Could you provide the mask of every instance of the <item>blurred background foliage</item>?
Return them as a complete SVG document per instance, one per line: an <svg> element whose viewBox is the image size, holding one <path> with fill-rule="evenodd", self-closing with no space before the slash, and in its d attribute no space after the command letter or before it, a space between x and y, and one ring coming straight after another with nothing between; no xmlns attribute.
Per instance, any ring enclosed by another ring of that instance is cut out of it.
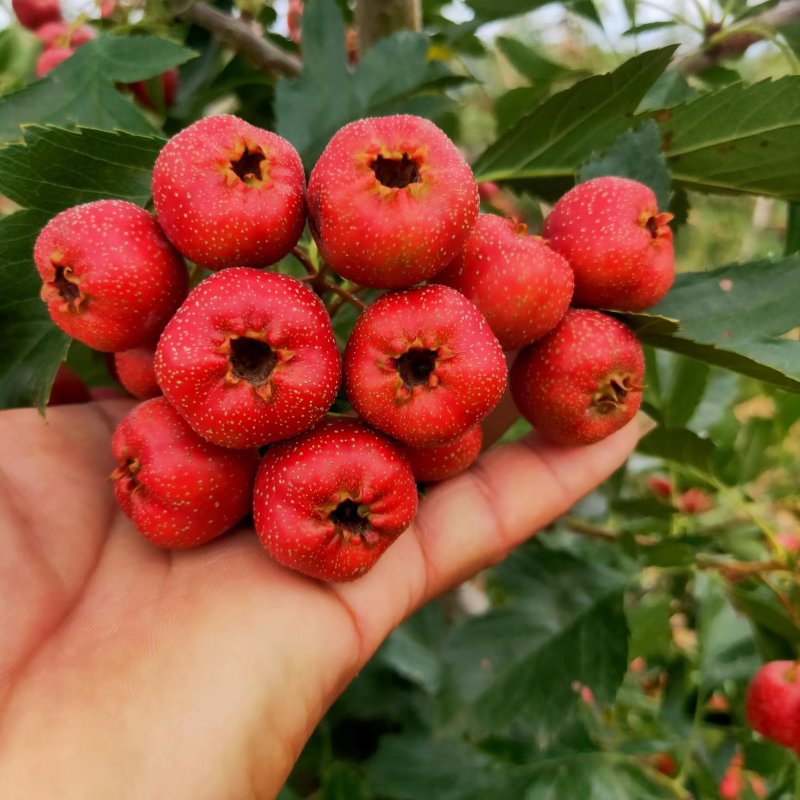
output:
<svg viewBox="0 0 800 800"><path fill-rule="evenodd" d="M165 137L208 113L232 112L290 138L310 167L334 130L359 115L408 112L433 118L465 150L482 182L483 210L521 218L536 232L551 203L577 180L598 174L626 174L648 183L674 212L679 281L672 295L648 315L626 315L648 347L645 407L660 425L613 478L499 566L426 607L394 633L320 724L280 797L322 800L648 800L652 798L800 798L800 772L793 754L749 732L743 717L743 691L760 662L773 658L797 658L800 639L797 556L800 551L800 365L798 328L800 153L800 4L795 2L592 0L545 3L528 0L422 0L422 31L401 31L366 48L353 33L357 10L345 0L244 0L172 5L164 0L67 4L69 18L101 33L41 81L33 75L43 44L15 23L6 0L0 0L0 316L5 343L0 360L0 401L4 406L45 404L62 358L91 388L116 386L104 357L69 341L51 325L40 303L29 251L41 224L64 207L108 195L149 206L149 169ZM235 22L233 39L197 11L201 5ZM161 74L178 68L177 97L168 104ZM347 308L337 317L337 334L344 339L355 314ZM129 86L144 81L150 101L143 105ZM530 428L519 421L505 437L514 440Z"/></svg>

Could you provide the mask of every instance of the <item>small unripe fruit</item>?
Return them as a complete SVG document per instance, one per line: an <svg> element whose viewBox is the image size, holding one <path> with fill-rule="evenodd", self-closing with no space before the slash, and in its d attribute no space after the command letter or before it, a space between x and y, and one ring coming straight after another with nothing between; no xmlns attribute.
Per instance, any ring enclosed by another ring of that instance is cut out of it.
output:
<svg viewBox="0 0 800 800"><path fill-rule="evenodd" d="M588 444L601 440L620 428L636 414L641 404L644 358L641 346L631 330L610 316L591 310L569 310L560 324L540 341L521 350L512 368L510 381L512 396L520 412L544 437L563 444Z"/></svg>
<svg viewBox="0 0 800 800"><path fill-rule="evenodd" d="M332 138L310 175L308 192L310 227L325 262L336 272L355 283L380 288L404 288L431 278L459 254L478 216L478 189L470 168L453 143L435 124L416 116L402 115L358 120L343 127Z"/></svg>
<svg viewBox="0 0 800 800"><path fill-rule="evenodd" d="M108 352L127 350L153 341L186 296L188 277L184 262L166 239L155 221L146 211L131 203L118 200L99 200L65 210L48 222L37 239L34 249L34 259L43 283L41 295L55 324L68 334L95 349Z"/></svg>
<svg viewBox="0 0 800 800"><path fill-rule="evenodd" d="M325 420L312 430L269 448L263 459L257 476L254 494L254 520L257 533L264 547L277 562L315 578L328 581L350 581L366 573L412 521L417 509L417 492L413 474L407 462L389 440L355 420Z"/></svg>

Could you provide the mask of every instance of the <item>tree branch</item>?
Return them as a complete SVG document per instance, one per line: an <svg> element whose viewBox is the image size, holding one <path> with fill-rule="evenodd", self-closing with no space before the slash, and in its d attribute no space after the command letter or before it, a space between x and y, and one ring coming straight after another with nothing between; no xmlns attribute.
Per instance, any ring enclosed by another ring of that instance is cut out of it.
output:
<svg viewBox="0 0 800 800"><path fill-rule="evenodd" d="M375 42L397 31L406 29L415 31L419 31L421 26L421 7L420 0L357 0L355 12L355 20L358 33L359 50L364 53Z"/></svg>
<svg viewBox="0 0 800 800"><path fill-rule="evenodd" d="M722 60L741 56L752 44L766 37L754 32L754 28L776 29L788 24L800 21L800 0L785 0L774 7L762 13L746 19L726 30L710 31L708 40L701 49L676 61L674 66L687 75L696 75L717 64Z"/></svg>
<svg viewBox="0 0 800 800"><path fill-rule="evenodd" d="M200 0L186 7L176 6L173 12L183 20L190 22L209 31L219 40L249 60L258 68L290 77L298 75L301 70L301 61L293 54L283 51L268 40L256 34L247 22L233 17Z"/></svg>

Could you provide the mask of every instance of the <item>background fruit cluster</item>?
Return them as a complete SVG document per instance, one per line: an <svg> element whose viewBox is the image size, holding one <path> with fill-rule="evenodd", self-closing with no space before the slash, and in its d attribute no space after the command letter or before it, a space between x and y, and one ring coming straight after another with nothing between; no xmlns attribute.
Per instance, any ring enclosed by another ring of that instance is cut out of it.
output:
<svg viewBox="0 0 800 800"><path fill-rule="evenodd" d="M610 174L646 183L671 221L680 273L670 294L651 310L619 314L645 348L644 408L660 422L623 471L502 565L430 606L398 630L321 724L281 796L371 798L572 796L679 797L792 797L797 771L794 754L747 725L746 689L763 663L795 660L800 642L796 560L798 536L797 462L800 373L795 299L800 284L796 99L794 3L700 3L673 18L635 1L616 11L591 3L553 4L528 16L535 3L466 1L458 14L434 0L421 2L423 32L371 33L344 2L312 0L290 4L241 2L231 16L234 36L220 34L217 17L200 2L189 12L116 3L78 17L71 7L57 10L75 30L88 25L96 35L82 44L66 40L74 52L37 83L34 68L49 40L12 23L0 35L0 193L4 194L0 226L0 400L3 406L44 405L65 353L74 379L59 380L52 395L81 399L121 391L105 361L54 328L42 302L31 256L38 233L58 212L100 198L119 198L150 210L152 167L167 138L209 113L229 112L291 141L308 175L334 133L353 119L409 112L435 121L465 153L479 185L482 211L522 219L533 232L571 185ZM330 297L337 341L343 347L360 312L345 298ZM273 269L300 279L306 272L290 255ZM115 368L128 379L147 383L130 358ZM146 81L153 106L125 87ZM161 74L179 74L169 103ZM507 434L512 439L528 430L522 421ZM308 232L300 244L316 257ZM355 296L373 303L377 291ZM770 733L750 711L755 728Z"/></svg>

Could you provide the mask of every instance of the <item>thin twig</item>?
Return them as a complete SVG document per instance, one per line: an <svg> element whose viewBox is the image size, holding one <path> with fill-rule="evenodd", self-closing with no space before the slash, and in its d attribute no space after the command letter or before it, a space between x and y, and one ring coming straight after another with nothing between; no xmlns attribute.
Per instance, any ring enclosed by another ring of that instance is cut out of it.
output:
<svg viewBox="0 0 800 800"><path fill-rule="evenodd" d="M306 254L298 247L294 247L291 252L291 253L301 264L307 273L309 277L318 277L318 272Z"/></svg>
<svg viewBox="0 0 800 800"><path fill-rule="evenodd" d="M173 12L182 19L210 31L217 39L245 57L260 69L291 77L296 76L300 73L302 66L300 59L296 56L279 48L267 39L257 34L246 20L235 18L213 7L207 3L200 0L188 6L177 4L173 7Z"/></svg>

